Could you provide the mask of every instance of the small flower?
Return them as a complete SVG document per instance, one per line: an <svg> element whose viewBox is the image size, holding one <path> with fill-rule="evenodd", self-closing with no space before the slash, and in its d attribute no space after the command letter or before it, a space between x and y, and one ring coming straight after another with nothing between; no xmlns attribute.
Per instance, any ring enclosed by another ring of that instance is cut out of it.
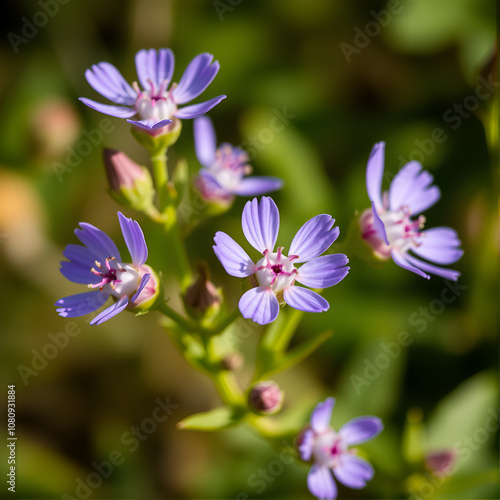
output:
<svg viewBox="0 0 500 500"><path fill-rule="evenodd" d="M176 119L191 119L206 113L227 96L222 95L201 103L179 109L178 106L189 102L200 95L213 80L219 69L218 60L212 63L213 55L206 53L199 54L188 65L179 83L173 83L169 88L174 68L174 55L170 49L150 50L142 49L135 56L136 69L142 89L137 82L130 85L113 64L101 62L86 71L85 75L88 82L96 91L117 105L102 104L86 98L79 98L84 104L102 113L121 118L126 118L128 122L148 132L157 133Z"/></svg>
<svg viewBox="0 0 500 500"><path fill-rule="evenodd" d="M284 397L284 394L276 382L268 380L259 382L253 385L248 395L248 404L251 409L257 413L267 415L275 414L281 409Z"/></svg>
<svg viewBox="0 0 500 500"><path fill-rule="evenodd" d="M446 450L437 451L429 453L425 456L425 465L435 476L439 476L441 477L449 475L453 470L457 460L457 452L453 449L444 449Z"/></svg>
<svg viewBox="0 0 500 500"><path fill-rule="evenodd" d="M436 266L413 256L410 251L434 263L447 265L455 262L461 258L463 251L459 248L461 243L455 231L447 227L438 227L423 231L425 220L423 215L413 218L414 214L418 214L436 203L441 195L438 187L432 186L433 178L429 172L423 171L420 163L413 161L405 165L394 178L389 189L382 194L381 190L384 168L384 141L375 145L369 157L366 174L366 185L372 208L363 212L360 219L362 237L373 249L375 254L379 259L386 260L390 258L399 266L428 279L430 273L455 281L460 277L460 272Z"/></svg>
<svg viewBox="0 0 500 500"><path fill-rule="evenodd" d="M144 265L148 255L148 251L142 230L137 222L117 212L123 236L132 258L132 264L124 264L115 243L102 231L88 223L80 223L80 229L75 230L76 236L84 245L69 244L62 254L69 260L61 262L61 273L68 279L76 283L85 284L94 290L66 297L57 301L55 305L60 307L55 310L63 317L77 317L91 313L103 306L110 296L116 299L114 303L95 317L89 324L94 325L106 321L125 309L136 309L146 305L158 292L157 280L151 267Z"/></svg>
<svg viewBox="0 0 500 500"><path fill-rule="evenodd" d="M311 290L295 285L296 281L310 287L323 288L332 286L340 282L347 274L349 270L347 257L342 254L336 254L321 256L339 236L339 227L332 228L335 221L329 215L323 214L312 218L301 227L292 241L288 258L283 252L285 247L280 247L274 252L279 229L279 214L277 206L270 197L262 197L260 204L256 198L246 203L242 217L243 232L248 242L264 256L255 264L240 245L223 232L216 232L214 251L228 274L242 278L254 275L258 285L244 293L239 302L239 308L243 316L263 325L274 321L278 316L280 303L286 303L296 309L308 312L322 312L329 309L329 304L322 296ZM305 263L299 268L295 268L294 263Z"/></svg>
<svg viewBox="0 0 500 500"><path fill-rule="evenodd" d="M194 134L196 153L198 160L203 166L195 180L195 185L205 199L210 201L221 202L232 201L234 195L247 196L254 196L263 194L282 188L283 180L274 177L256 176L244 178L252 172L252 168L248 163L248 155L244 150L226 143L221 144L217 149L215 132L211 120L205 115L194 120Z"/></svg>
<svg viewBox="0 0 500 500"><path fill-rule="evenodd" d="M310 492L315 496L321 499L332 500L337 497L337 487L331 471L339 482L348 487L358 489L365 487L367 481L371 480L374 474L373 467L365 460L357 456L355 448L350 450L348 446L360 444L377 436L383 429L382 421L378 417L370 416L358 417L347 422L337 432L329 426L336 399L330 397L317 405L311 416L310 425L303 433L300 439L299 449L302 460L306 461L313 460L313 464L308 474L307 482Z"/></svg>

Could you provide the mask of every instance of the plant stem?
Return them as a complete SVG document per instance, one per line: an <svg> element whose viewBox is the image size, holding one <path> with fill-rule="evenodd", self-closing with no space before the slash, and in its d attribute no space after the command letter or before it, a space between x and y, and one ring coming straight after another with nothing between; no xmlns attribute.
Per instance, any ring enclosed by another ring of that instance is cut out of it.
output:
<svg viewBox="0 0 500 500"><path fill-rule="evenodd" d="M153 170L153 174L158 197L160 212L163 212L168 203L169 196L167 182L168 184L167 157L167 148L159 150L154 156L151 156L151 161Z"/></svg>
<svg viewBox="0 0 500 500"><path fill-rule="evenodd" d="M158 305L158 310L166 316L174 321L180 326L187 332L194 332L198 330L198 325L182 316L173 309L165 302L161 301L159 307Z"/></svg>
<svg viewBox="0 0 500 500"><path fill-rule="evenodd" d="M213 335L216 335L223 332L227 327L240 317L240 312L238 308L234 310L214 326L210 333Z"/></svg>
<svg viewBox="0 0 500 500"><path fill-rule="evenodd" d="M280 329L276 336L274 340L273 347L276 351L285 351L287 348L291 338L295 332L304 314L304 312L293 308L291 313L288 317L284 327Z"/></svg>
<svg viewBox="0 0 500 500"><path fill-rule="evenodd" d="M213 374L212 378L217 389L224 403L231 405L242 406L244 402L243 394L232 372L224 370Z"/></svg>

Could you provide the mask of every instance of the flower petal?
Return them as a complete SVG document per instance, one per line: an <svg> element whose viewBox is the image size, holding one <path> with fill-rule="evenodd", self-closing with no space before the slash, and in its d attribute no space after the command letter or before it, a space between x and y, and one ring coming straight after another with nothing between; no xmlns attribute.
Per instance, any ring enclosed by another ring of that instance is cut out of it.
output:
<svg viewBox="0 0 500 500"><path fill-rule="evenodd" d="M278 316L280 306L278 301L271 289L261 287L257 287L251 289L244 293L239 302L239 309L244 318L251 319L256 323L263 325L273 322Z"/></svg>
<svg viewBox="0 0 500 500"><path fill-rule="evenodd" d="M58 300L55 304L55 306L59 306L56 310L61 317L79 317L93 312L100 308L109 298L109 294L104 292L96 291L91 291L68 296Z"/></svg>
<svg viewBox="0 0 500 500"><path fill-rule="evenodd" d="M142 278L138 289L136 293L131 297L130 302L133 303L137 300L140 294L149 281L151 277L151 274L147 273L145 274L144 274Z"/></svg>
<svg viewBox="0 0 500 500"><path fill-rule="evenodd" d="M307 261L324 253L339 236L339 227L332 228L335 222L330 215L322 214L314 217L305 223L299 230L294 237L290 246L289 255L298 255L294 262L298 263Z"/></svg>
<svg viewBox="0 0 500 500"><path fill-rule="evenodd" d="M66 278L73 282L83 284L98 283L102 279L91 272L91 268L95 266L95 257L89 249L80 245L68 244L63 252L63 256L67 258L70 262L62 261L60 271Z"/></svg>
<svg viewBox="0 0 500 500"><path fill-rule="evenodd" d="M111 105L99 103L90 99L86 98L79 98L79 100L89 107L97 111L114 117L123 118L129 118L135 115L136 113L135 109L128 107Z"/></svg>
<svg viewBox="0 0 500 500"><path fill-rule="evenodd" d="M129 302L129 298L126 296L122 296L118 301L114 303L99 314L90 322L90 325L97 325L102 323L110 319L115 316L126 308Z"/></svg>
<svg viewBox="0 0 500 500"><path fill-rule="evenodd" d="M227 97L225 95L221 95L206 101L193 105L187 106L183 108L178 109L174 114L177 118L184 119L191 119L196 118L206 113L214 107L224 99Z"/></svg>
<svg viewBox="0 0 500 500"><path fill-rule="evenodd" d="M455 262L461 258L463 254L463 250L459 248L461 244L457 234L453 229L445 227L438 227L423 231L417 239L418 246L412 248L412 251L424 258L438 264L450 264Z"/></svg>
<svg viewBox="0 0 500 500"><path fill-rule="evenodd" d="M296 281L312 288L325 288L333 286L340 282L348 273L350 267L345 267L348 262L347 256L343 254L332 254L315 258L309 261L300 267L296 276Z"/></svg>
<svg viewBox="0 0 500 500"><path fill-rule="evenodd" d="M386 245L389 245L389 241L387 235L384 223L379 216L375 207L375 203L372 201L373 224L373 228L375 231L376 235L380 240L384 241Z"/></svg>
<svg viewBox="0 0 500 500"><path fill-rule="evenodd" d="M255 265L247 254L240 245L235 242L232 238L225 233L218 231L215 236L214 239L215 244L213 248L216 255L228 274L236 277L243 278L255 273Z"/></svg>
<svg viewBox="0 0 500 500"><path fill-rule="evenodd" d="M330 428L330 423L334 406L336 401L334 397L329 397L323 402L318 403L313 412L311 416L311 427L316 433L320 433L325 431Z"/></svg>
<svg viewBox="0 0 500 500"><path fill-rule="evenodd" d="M272 252L276 243L280 222L278 209L274 201L269 197L262 197L259 204L257 198L247 202L243 210L242 219L242 226L244 234L249 243L257 250L262 253L266 250Z"/></svg>
<svg viewBox="0 0 500 500"><path fill-rule="evenodd" d="M383 209L382 196L382 184L384 169L385 142L379 142L373 147L368 160L366 174L366 185L369 199L374 203L377 209Z"/></svg>
<svg viewBox="0 0 500 500"><path fill-rule="evenodd" d="M307 312L322 312L326 311L330 308L328 301L314 291L295 285L284 290L283 296L286 303L296 309Z"/></svg>
<svg viewBox="0 0 500 500"><path fill-rule="evenodd" d="M219 70L220 66L218 60L212 63L213 55L208 53L202 53L195 57L188 65L176 88L172 90L172 95L176 104L185 104L201 94L213 80Z"/></svg>
<svg viewBox="0 0 500 500"><path fill-rule="evenodd" d="M311 429L307 429L304 433L302 437L302 442L299 448L300 455L301 459L305 461L309 461L312 455L314 443L314 431Z"/></svg>
<svg viewBox="0 0 500 500"><path fill-rule="evenodd" d="M320 500L334 500L337 496L337 487L329 468L320 466L315 464L311 468L308 474L307 483L310 492Z"/></svg>
<svg viewBox="0 0 500 500"><path fill-rule="evenodd" d="M346 423L340 428L338 433L342 438L344 443L348 445L355 445L360 444L375 437L377 435L383 430L384 426L380 418L372 416L364 416L362 417L358 417L351 420Z"/></svg>
<svg viewBox="0 0 500 500"><path fill-rule="evenodd" d="M81 229L75 229L75 234L80 241L86 246L93 255L95 260L97 260L102 263L106 260L107 257L115 257L120 263L122 260L120 254L115 244L108 235L91 224L85 223L79 223Z"/></svg>
<svg viewBox="0 0 500 500"><path fill-rule="evenodd" d="M109 63L105 62L101 62L86 70L85 75L88 82L97 92L111 101L121 105L132 106L136 103L137 94L121 74L116 67Z"/></svg>
<svg viewBox="0 0 500 500"><path fill-rule="evenodd" d="M215 161L216 146L216 137L214 127L209 117L201 116L194 120L194 138L196 155L201 165L207 168L212 167Z"/></svg>
<svg viewBox="0 0 500 500"><path fill-rule="evenodd" d="M140 83L144 89L151 90L150 80L155 86L157 92L162 84L166 80L165 89L171 81L174 69L174 55L170 49L161 49L157 51L154 49L147 50L143 49L136 53L135 60L136 68Z"/></svg>
<svg viewBox="0 0 500 500"><path fill-rule="evenodd" d="M124 239L132 259L132 261L135 267L140 267L146 262L148 255L148 250L143 232L140 226L136 221L126 217L120 212L118 212L118 216L120 225Z"/></svg>
<svg viewBox="0 0 500 500"><path fill-rule="evenodd" d="M408 260L409 255L405 253L400 252L394 249L391 252L392 259L397 265L403 268L413 272L427 279L430 279L430 276L425 273L421 270L410 263Z"/></svg>
<svg viewBox="0 0 500 500"><path fill-rule="evenodd" d="M357 456L345 453L339 458L339 464L335 467L334 472L335 477L343 484L348 487L356 489L362 488L366 486L366 482L372 479L374 474L374 469L367 461Z"/></svg>
<svg viewBox="0 0 500 500"><path fill-rule="evenodd" d="M461 274L459 271L438 267L423 261L412 256L408 254L404 254L408 262L415 267L427 272L456 282Z"/></svg>
<svg viewBox="0 0 500 500"><path fill-rule="evenodd" d="M153 119L135 120L126 119L127 122L140 128L147 131L158 130L173 122L169 119L165 119L158 121Z"/></svg>
<svg viewBox="0 0 500 500"><path fill-rule="evenodd" d="M281 179L275 177L259 176L252 176L241 180L238 186L233 190L234 194L242 196L256 196L271 192L282 188L284 181Z"/></svg>

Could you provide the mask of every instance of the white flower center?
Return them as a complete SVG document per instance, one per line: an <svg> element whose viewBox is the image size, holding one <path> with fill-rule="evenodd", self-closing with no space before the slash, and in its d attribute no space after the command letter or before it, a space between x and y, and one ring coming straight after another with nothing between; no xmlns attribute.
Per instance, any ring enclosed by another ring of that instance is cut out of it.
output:
<svg viewBox="0 0 500 500"><path fill-rule="evenodd" d="M405 208L402 208L397 211L386 211L379 215L379 216L384 224L388 240L391 246L400 250L405 251L416 244L415 237L420 236L420 231L423 227L425 222L425 217L421 215L417 220L411 220L409 210Z"/></svg>
<svg viewBox="0 0 500 500"><path fill-rule="evenodd" d="M137 269L128 264L122 264L116 261L114 257L108 257L105 262L105 267L96 261L96 268L91 269L92 273L102 278L100 282L96 284L89 284L89 288L97 288L118 298L125 296L132 297L138 290L141 280L141 276Z"/></svg>
<svg viewBox="0 0 500 500"><path fill-rule="evenodd" d="M138 96L135 104L135 108L141 120L146 120L150 119L156 121L160 121L166 119L172 119L177 107L171 95L170 91L165 90L167 85L164 81L158 90L156 89L154 84L150 81L151 89L149 90L141 91L136 82L134 82L134 87L138 94Z"/></svg>
<svg viewBox="0 0 500 500"><path fill-rule="evenodd" d="M267 249L264 252L264 257L256 263L256 275L259 285L265 288L270 288L274 293L278 293L293 285L297 271L291 262L296 256L285 257L282 253L283 247L279 247L277 253L269 253Z"/></svg>
<svg viewBox="0 0 500 500"><path fill-rule="evenodd" d="M332 468L336 467L340 456L347 451L347 447L340 436L331 429L329 429L323 433L316 435L313 446L313 452L314 462L321 466Z"/></svg>
<svg viewBox="0 0 500 500"><path fill-rule="evenodd" d="M220 186L232 192L240 183L243 176L251 173L251 167L247 164L248 160L248 154L243 150L232 146L228 144L222 144L216 151L214 164L210 168Z"/></svg>

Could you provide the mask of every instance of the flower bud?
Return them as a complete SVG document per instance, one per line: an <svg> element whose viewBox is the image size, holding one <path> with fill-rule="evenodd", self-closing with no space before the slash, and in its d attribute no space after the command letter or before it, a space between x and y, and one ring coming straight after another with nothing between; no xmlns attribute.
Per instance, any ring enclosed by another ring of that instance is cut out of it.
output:
<svg viewBox="0 0 500 500"><path fill-rule="evenodd" d="M110 192L117 202L127 207L133 208L140 211L148 211L153 209L153 198L155 193L151 176L147 169L137 164L124 153L120 151L108 149L103 149L103 159Z"/></svg>
<svg viewBox="0 0 500 500"><path fill-rule="evenodd" d="M448 449L437 452L433 452L426 455L425 460L425 466L435 475L439 476L443 476L447 475L451 473L454 466L457 458L456 453L453 449Z"/></svg>
<svg viewBox="0 0 500 500"><path fill-rule="evenodd" d="M284 394L275 381L262 381L253 385L248 395L248 404L251 410L257 413L267 415L275 414L281 410L284 397Z"/></svg>
<svg viewBox="0 0 500 500"><path fill-rule="evenodd" d="M243 364L243 359L242 355L238 352L233 352L224 357L221 361L221 365L224 370L228 370L233 371L238 370Z"/></svg>

